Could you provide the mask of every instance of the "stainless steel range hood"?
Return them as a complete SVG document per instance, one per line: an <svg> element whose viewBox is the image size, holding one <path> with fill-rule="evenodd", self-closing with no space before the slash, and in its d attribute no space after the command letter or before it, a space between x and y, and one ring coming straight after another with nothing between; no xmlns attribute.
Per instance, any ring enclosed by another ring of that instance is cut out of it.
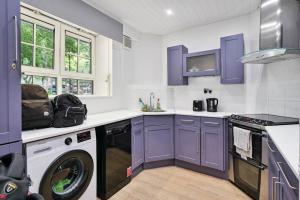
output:
<svg viewBox="0 0 300 200"><path fill-rule="evenodd" d="M265 64L285 60L300 58L300 0L262 0L260 8L260 38L259 51L254 52L247 54L241 58L241 62L244 63Z"/></svg>
<svg viewBox="0 0 300 200"><path fill-rule="evenodd" d="M241 59L242 63L262 64L266 64L280 61L293 59L300 58L300 49L268 49L270 50L265 50L253 52L246 55Z"/></svg>

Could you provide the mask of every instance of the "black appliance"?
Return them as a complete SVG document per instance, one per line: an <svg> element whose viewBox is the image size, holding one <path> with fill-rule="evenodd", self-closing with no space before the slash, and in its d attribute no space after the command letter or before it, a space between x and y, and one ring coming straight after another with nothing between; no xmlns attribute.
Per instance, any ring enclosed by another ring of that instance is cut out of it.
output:
<svg viewBox="0 0 300 200"><path fill-rule="evenodd" d="M107 125L96 128L97 144L97 167L98 171L97 178L97 196L102 199L107 199L110 197L130 182L131 178L131 165L132 161L131 156L131 124L130 120L125 120L127 121L123 121Z"/></svg>
<svg viewBox="0 0 300 200"><path fill-rule="evenodd" d="M268 199L268 139L267 135L265 131L265 126L283 125L292 124L298 124L299 120L295 118L284 117L280 116L264 114L254 114L252 115L232 115L229 119L229 143L228 147L229 153L229 162L228 170L229 180L251 197L256 200L263 199ZM243 159L236 151L236 147L234 145L234 136L233 132L235 126L250 131L252 138L252 158Z"/></svg>
<svg viewBox="0 0 300 200"><path fill-rule="evenodd" d="M194 100L193 103L193 111L203 111L204 110L203 101L201 100Z"/></svg>
<svg viewBox="0 0 300 200"><path fill-rule="evenodd" d="M206 99L207 105L207 111L210 112L217 112L218 103L218 99L216 98L208 98Z"/></svg>

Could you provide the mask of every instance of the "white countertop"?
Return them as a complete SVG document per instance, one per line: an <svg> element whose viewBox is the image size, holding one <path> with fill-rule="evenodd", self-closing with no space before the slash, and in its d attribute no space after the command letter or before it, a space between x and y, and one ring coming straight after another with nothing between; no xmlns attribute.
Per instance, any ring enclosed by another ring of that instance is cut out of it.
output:
<svg viewBox="0 0 300 200"><path fill-rule="evenodd" d="M168 110L165 112L146 112L127 110L119 110L121 111L116 111L98 114L88 115L87 118L82 125L65 128L52 128L38 129L26 131L22 131L22 137L23 143L27 143L35 141L53 137L70 133L100 126L107 124L116 122L136 117L140 116L153 115L175 115L173 114L184 115L194 116L211 117L224 118L230 116L232 113L218 112L196 112L185 110Z"/></svg>
<svg viewBox="0 0 300 200"><path fill-rule="evenodd" d="M266 127L266 129L273 142L274 142L279 151L293 171L295 175L299 178L299 143L300 143L299 138L300 133L299 126L300 125L284 125L280 126L272 126Z"/></svg>

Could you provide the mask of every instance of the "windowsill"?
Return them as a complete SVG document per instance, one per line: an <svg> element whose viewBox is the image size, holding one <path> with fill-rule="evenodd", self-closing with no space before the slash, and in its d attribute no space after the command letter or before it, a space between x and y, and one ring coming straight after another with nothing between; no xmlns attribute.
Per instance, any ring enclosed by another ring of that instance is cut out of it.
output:
<svg viewBox="0 0 300 200"><path fill-rule="evenodd" d="M76 96L80 99L109 99L113 97L114 96L108 96L94 95L74 95ZM50 100L51 99L54 99L57 95L49 95Z"/></svg>

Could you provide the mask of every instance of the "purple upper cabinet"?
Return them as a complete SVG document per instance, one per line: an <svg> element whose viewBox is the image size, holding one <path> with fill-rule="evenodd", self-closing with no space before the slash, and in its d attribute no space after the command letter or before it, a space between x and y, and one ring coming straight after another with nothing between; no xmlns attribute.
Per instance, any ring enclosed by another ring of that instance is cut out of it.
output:
<svg viewBox="0 0 300 200"><path fill-rule="evenodd" d="M223 171L225 170L225 139L224 120L219 118L210 118L205 117L201 118L201 166L203 166Z"/></svg>
<svg viewBox="0 0 300 200"><path fill-rule="evenodd" d="M131 120L132 128L132 168L133 170L139 166L144 163L144 130L143 117L136 117L138 118L134 118Z"/></svg>
<svg viewBox="0 0 300 200"><path fill-rule="evenodd" d="M184 53L183 60L183 75L186 76L194 77L209 76L215 76L220 75L220 49L213 49L215 50L211 50L200 52L185 54Z"/></svg>
<svg viewBox="0 0 300 200"><path fill-rule="evenodd" d="M184 46L182 45L178 45L180 46L176 46L167 48L167 56L168 76L168 84L169 86L184 85L188 85L188 78L183 76L183 54L184 54L188 53L188 49Z"/></svg>
<svg viewBox="0 0 300 200"><path fill-rule="evenodd" d="M170 159L174 159L174 122L173 116L145 116L144 119L145 129L144 127L145 134L145 162L150 162Z"/></svg>
<svg viewBox="0 0 300 200"><path fill-rule="evenodd" d="M221 64L222 68L221 69L221 83L224 84L240 84L244 83L244 65L245 64L241 63L240 59L244 54L244 39L243 34L237 34L239 35L235 35L221 38Z"/></svg>
<svg viewBox="0 0 300 200"><path fill-rule="evenodd" d="M200 117L180 116L176 116L175 119L176 123L175 130L175 157L177 160L181 160L187 162L198 165L200 165L200 126L197 125L200 124Z"/></svg>
<svg viewBox="0 0 300 200"><path fill-rule="evenodd" d="M1 0L0 3L0 89L1 93L0 100L0 145L8 143L16 142L21 140L21 102L20 79L21 74L19 58L20 52L19 22L20 14L20 0Z"/></svg>

